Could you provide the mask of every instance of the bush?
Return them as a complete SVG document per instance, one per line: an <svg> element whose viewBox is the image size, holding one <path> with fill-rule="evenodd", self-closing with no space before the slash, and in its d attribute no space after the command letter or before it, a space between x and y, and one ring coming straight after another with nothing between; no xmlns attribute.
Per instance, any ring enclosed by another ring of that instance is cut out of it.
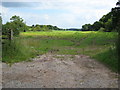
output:
<svg viewBox="0 0 120 90"><path fill-rule="evenodd" d="M99 30L99 31L104 32L105 30L105 28L101 27Z"/></svg>

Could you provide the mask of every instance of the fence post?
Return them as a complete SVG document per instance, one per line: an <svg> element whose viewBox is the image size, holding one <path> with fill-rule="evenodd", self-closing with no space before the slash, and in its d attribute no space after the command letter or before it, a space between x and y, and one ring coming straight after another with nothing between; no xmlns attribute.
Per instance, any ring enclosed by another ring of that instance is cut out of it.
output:
<svg viewBox="0 0 120 90"><path fill-rule="evenodd" d="M13 40L13 30L11 29L9 29L9 35L8 36L9 40Z"/></svg>

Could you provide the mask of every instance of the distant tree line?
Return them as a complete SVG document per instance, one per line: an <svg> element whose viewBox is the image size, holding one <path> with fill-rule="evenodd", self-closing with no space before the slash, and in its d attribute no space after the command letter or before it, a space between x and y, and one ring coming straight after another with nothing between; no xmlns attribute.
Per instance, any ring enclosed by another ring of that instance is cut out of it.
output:
<svg viewBox="0 0 120 90"><path fill-rule="evenodd" d="M65 31L80 31L82 29L73 28L69 28L71 29L65 29Z"/></svg>
<svg viewBox="0 0 120 90"><path fill-rule="evenodd" d="M47 25L38 25L38 24L30 26L27 26L23 19L20 17L15 15L10 18L10 22L6 22L5 24L2 24L2 17L0 15L0 22L1 24L0 24L2 28L0 28L1 29L3 30L1 30L0 31L2 31L2 38L4 39L7 38L5 39L9 38L9 37L11 33L11 30L13 32L13 36L18 36L20 32L33 31L45 31L60 30L66 30L64 29L58 28L57 26Z"/></svg>
<svg viewBox="0 0 120 90"><path fill-rule="evenodd" d="M103 31L108 32L115 31L112 24L112 19L113 15L112 14L113 12L112 11L107 14L102 16L104 17L100 18L100 20L95 22L92 24L87 24L83 25L81 31Z"/></svg>
<svg viewBox="0 0 120 90"><path fill-rule="evenodd" d="M58 30L63 30L63 29L56 27L58 26L46 25L40 25L36 24L36 25L29 26L29 31L45 31Z"/></svg>
<svg viewBox="0 0 120 90"><path fill-rule="evenodd" d="M20 32L33 31L49 31L56 30L71 31L102 31L107 32L116 31L120 31L119 28L120 30L120 11L118 9L120 8L115 9L117 8L113 8L108 14L104 15L103 16L103 17L98 20L100 21L97 21L92 24L87 24L83 25L81 29L72 28L68 29L66 29L58 28L57 26L47 25L38 25L38 24L30 26L27 26L24 21L21 17L17 16L16 15L11 17L10 20L10 22L5 23L7 24L2 24L2 19L0 15L0 20L1 24L0 25L3 25L1 26L2 28L2 35L5 36L11 36L9 35L12 30L13 32L13 36L18 36ZM118 5L120 4L118 3L117 3ZM117 10L119 11L116 11Z"/></svg>

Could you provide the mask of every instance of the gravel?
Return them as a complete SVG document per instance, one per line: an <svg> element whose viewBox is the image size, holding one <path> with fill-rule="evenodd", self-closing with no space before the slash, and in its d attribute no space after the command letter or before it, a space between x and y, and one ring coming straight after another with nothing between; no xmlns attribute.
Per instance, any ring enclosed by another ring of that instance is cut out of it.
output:
<svg viewBox="0 0 120 90"><path fill-rule="evenodd" d="M99 62L90 58L89 56L81 55L59 55L48 53L43 55L38 56L31 61L33 62L21 62L13 64L11 67L4 63L2 63L2 87L5 88L118 88L118 74L113 72L110 70L105 66Z"/></svg>

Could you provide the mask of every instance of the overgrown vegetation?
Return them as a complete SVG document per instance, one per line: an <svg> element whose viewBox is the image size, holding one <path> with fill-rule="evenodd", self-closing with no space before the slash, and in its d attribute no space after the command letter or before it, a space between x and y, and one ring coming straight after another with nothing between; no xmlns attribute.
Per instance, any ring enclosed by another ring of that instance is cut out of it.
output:
<svg viewBox="0 0 120 90"><path fill-rule="evenodd" d="M97 59L98 58L99 55L102 60L104 57L103 53L101 57L99 54L98 56L98 54L106 52L110 49L109 48L114 46L113 43L114 43L116 39L117 33L113 32L100 32L90 31L86 32L74 31L53 31L51 32L22 32L18 38L17 36L11 44L13 45L7 45L9 42L5 45L4 44L3 51L3 61L9 63L13 63L26 60L30 60L29 59L41 54L49 53L60 54L65 54L74 55L83 54L88 55ZM116 59L116 54L114 53L115 54L111 53L115 56L114 57L110 56L110 57L106 55L106 60L110 60L111 63L114 63L113 58ZM117 67L115 65L113 66L110 65L111 68L117 69ZM109 66L109 63L105 62L103 63L107 63ZM117 63L116 64L117 66Z"/></svg>
<svg viewBox="0 0 120 90"><path fill-rule="evenodd" d="M2 61L10 64L21 61L28 60L29 60L29 56L30 57L36 56L35 55L34 51L33 51L26 46L21 46L23 45L22 42L24 42L20 40L22 39L16 40L19 38L15 38L15 39L11 41L7 40L4 40L2 47L2 52L3 50L2 57Z"/></svg>
<svg viewBox="0 0 120 90"><path fill-rule="evenodd" d="M2 19L0 14L0 40L2 39ZM0 62L2 59L2 47L1 40L0 42L0 52L1 50L0 55Z"/></svg>
<svg viewBox="0 0 120 90"><path fill-rule="evenodd" d="M98 54L92 57L95 58L97 60L98 60L107 66L111 69L116 72L118 72L118 58L117 53L115 49L110 48L104 52Z"/></svg>
<svg viewBox="0 0 120 90"><path fill-rule="evenodd" d="M120 52L120 44L119 46L120 42L120 1L119 0L116 4L117 6L118 7L112 8L112 15L113 15L112 19L112 23L113 27L118 33L118 35L116 43L116 48L118 59L119 62L120 58L120 54L119 56ZM118 68L118 72L120 73L120 68ZM120 63L118 63L118 66L120 66Z"/></svg>

